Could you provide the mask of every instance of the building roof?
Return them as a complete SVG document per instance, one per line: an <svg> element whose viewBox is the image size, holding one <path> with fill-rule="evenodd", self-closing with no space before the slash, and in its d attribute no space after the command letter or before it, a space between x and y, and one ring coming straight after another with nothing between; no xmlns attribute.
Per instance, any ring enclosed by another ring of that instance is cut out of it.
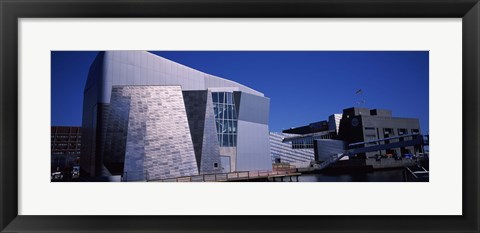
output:
<svg viewBox="0 0 480 233"><path fill-rule="evenodd" d="M283 140L283 142L287 142L292 141L298 139L304 139L314 137L312 138L319 137L331 134L331 133L335 133L335 130L328 130L326 131L318 132L301 135L298 135L289 137L285 137Z"/></svg>
<svg viewBox="0 0 480 233"><path fill-rule="evenodd" d="M259 96L265 96L260 92L233 81L199 71L148 52L144 51L105 51L98 54L91 66L84 92L87 93L92 88L100 93L98 102L103 103L109 103L110 99L111 87L117 85L158 85L181 86L182 90L205 90L214 88L218 89L224 88L230 91L240 91Z"/></svg>
<svg viewBox="0 0 480 233"><path fill-rule="evenodd" d="M287 129L282 131L283 133L298 134L304 135L305 134L309 134L317 132L325 131L329 129L328 121L320 121L318 122L310 123L309 125L303 126Z"/></svg>

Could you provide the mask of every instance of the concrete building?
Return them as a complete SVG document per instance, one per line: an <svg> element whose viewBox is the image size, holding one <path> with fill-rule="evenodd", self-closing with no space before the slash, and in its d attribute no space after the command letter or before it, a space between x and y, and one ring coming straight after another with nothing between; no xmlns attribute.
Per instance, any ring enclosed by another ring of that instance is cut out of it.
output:
<svg viewBox="0 0 480 233"><path fill-rule="evenodd" d="M82 132L83 137L81 162L82 174L91 177L100 176L121 175L126 180L152 180L194 175L236 171L272 170L270 154L268 122L270 100L258 91L229 80L207 74L144 51L109 51L100 52L91 66L84 92Z"/></svg>
<svg viewBox="0 0 480 233"><path fill-rule="evenodd" d="M379 144L376 141L386 138L392 138L404 135L415 134L420 134L420 126L418 118L411 118L393 117L390 110L373 109L371 110L367 108L349 108L343 110L343 116L340 122L339 139L347 142L351 144L359 142L370 142L359 146L369 146ZM366 154L359 154L360 157L373 158L377 155L383 156L388 155L399 155L420 153L422 149L420 144L416 146L412 146L396 148L392 148L384 150L369 152L364 153ZM397 139L388 140L382 143L387 144L404 140L402 137Z"/></svg>
<svg viewBox="0 0 480 233"><path fill-rule="evenodd" d="M287 133L295 133L296 135L287 137L282 141L291 143L293 149L299 149L312 148L315 153L315 160L320 161L324 161L330 159L332 155L348 151L362 151L354 157L360 159L376 158L380 156L387 157L401 156L407 154L417 154L422 153L424 143L418 140L419 143L407 142L409 143L401 143L405 140L414 140L418 137L421 137L420 130L419 120L415 118L409 118L393 117L390 110L373 109L363 108L349 108L343 110L343 114L335 114L330 116L328 121L323 121L312 123L308 125L289 129L282 132ZM382 148L379 150L358 149L367 147L374 148Z"/></svg>

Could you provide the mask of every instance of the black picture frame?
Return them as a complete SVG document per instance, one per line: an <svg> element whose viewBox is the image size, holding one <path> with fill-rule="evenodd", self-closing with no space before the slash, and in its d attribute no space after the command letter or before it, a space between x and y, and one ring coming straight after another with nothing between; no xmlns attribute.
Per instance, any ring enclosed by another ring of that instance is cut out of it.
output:
<svg viewBox="0 0 480 233"><path fill-rule="evenodd" d="M1 17L0 36L1 55L0 104L0 232L164 232L347 232L479 232L479 191L478 126L479 82L480 6L477 0L296 0L174 0L146 0L142 1L128 0L118 1L66 0L62 1L52 0L0 0L0 13ZM18 28L17 19L22 18L47 18L87 18L162 17L297 17L337 17L437 18L454 17L463 19L462 25L463 73L462 79L463 135L463 174L463 216L458 216L28 216L18 215L18 163L17 159L18 147L18 86L17 82L18 58Z"/></svg>

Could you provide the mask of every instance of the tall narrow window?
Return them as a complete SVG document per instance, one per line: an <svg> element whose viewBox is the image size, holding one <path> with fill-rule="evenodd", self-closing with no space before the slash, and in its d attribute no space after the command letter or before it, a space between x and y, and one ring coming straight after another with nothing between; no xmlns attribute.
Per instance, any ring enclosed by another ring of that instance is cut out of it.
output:
<svg viewBox="0 0 480 233"><path fill-rule="evenodd" d="M219 143L221 147L231 147L236 146L237 132L237 117L235 109L234 101L234 97L232 92L212 92L212 98L214 106L214 113L216 124Z"/></svg>

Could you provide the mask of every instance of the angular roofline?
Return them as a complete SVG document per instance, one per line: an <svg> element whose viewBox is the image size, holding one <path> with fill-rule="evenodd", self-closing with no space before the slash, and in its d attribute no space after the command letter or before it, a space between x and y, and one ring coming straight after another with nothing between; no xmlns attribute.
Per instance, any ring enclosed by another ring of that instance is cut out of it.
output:
<svg viewBox="0 0 480 233"><path fill-rule="evenodd" d="M242 87L250 89L261 94L265 94L252 88L244 85L232 80L224 78L211 74L199 70L185 65L169 59L155 54L149 51L145 51L145 52L155 56L166 60L178 65L186 67L190 69L192 69L201 73L205 75L208 75L221 80L232 82L237 85Z"/></svg>

